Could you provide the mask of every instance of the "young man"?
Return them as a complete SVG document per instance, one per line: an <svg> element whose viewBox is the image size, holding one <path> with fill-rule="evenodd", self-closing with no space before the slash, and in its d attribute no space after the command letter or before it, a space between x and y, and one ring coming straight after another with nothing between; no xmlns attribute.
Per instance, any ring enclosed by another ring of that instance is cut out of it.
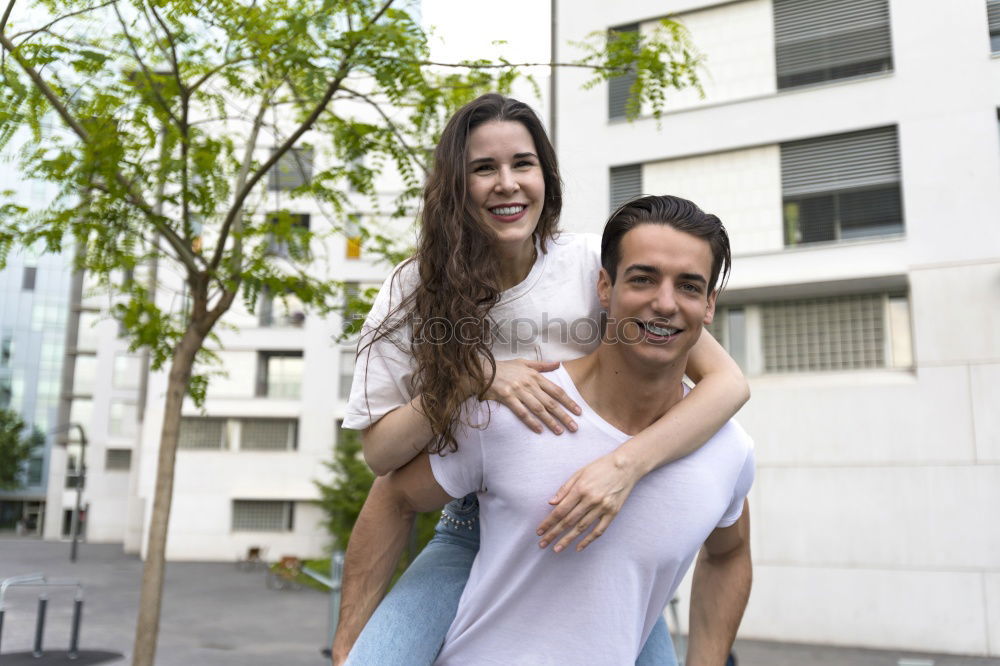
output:
<svg viewBox="0 0 1000 666"><path fill-rule="evenodd" d="M751 574L747 496L753 477L752 441L734 422L727 425L697 452L645 475L605 534L582 552L565 555L540 545L536 527L548 512L550 492L571 472L612 450L656 420L684 396L683 374L689 351L713 315L720 272L729 266L729 241L720 221L677 197L645 197L626 204L613 215L604 232L598 293L609 318L604 340L594 352L547 375L584 408L576 434L525 437L522 422L506 410L470 401L471 422L485 425L481 428L459 427L457 452L442 456L421 455L386 479L395 512L427 511L474 491L480 494L481 544L454 620L438 658L437 664L633 664L653 625L700 549L692 593L688 664L718 665L725 661L748 598ZM580 535L592 526L593 516L579 516L575 531Z"/></svg>

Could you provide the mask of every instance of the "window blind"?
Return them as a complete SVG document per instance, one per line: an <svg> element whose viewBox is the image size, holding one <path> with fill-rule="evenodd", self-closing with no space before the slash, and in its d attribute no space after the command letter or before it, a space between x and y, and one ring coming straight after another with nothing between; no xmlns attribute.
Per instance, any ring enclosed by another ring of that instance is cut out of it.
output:
<svg viewBox="0 0 1000 666"><path fill-rule="evenodd" d="M891 42L888 0L773 0L778 87L783 88L891 69Z"/></svg>
<svg viewBox="0 0 1000 666"><path fill-rule="evenodd" d="M893 126L785 143L781 144L781 170L783 196L787 197L896 183L900 178L897 128Z"/></svg>
<svg viewBox="0 0 1000 666"><path fill-rule="evenodd" d="M608 111L609 118L622 118L626 116L628 103L630 96L630 90L636 79L636 75L634 71L629 72L609 79ZM613 33L638 32L639 28L638 24L631 24L612 28ZM614 34L609 38L614 39Z"/></svg>
<svg viewBox="0 0 1000 666"><path fill-rule="evenodd" d="M614 210L623 203L642 194L643 187L642 176L642 164L630 165L610 168L610 211Z"/></svg>

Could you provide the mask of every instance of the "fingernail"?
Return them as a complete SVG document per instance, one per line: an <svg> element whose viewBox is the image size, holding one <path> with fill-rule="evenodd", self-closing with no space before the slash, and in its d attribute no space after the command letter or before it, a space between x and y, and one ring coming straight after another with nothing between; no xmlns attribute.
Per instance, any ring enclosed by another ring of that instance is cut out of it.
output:
<svg viewBox="0 0 1000 666"><path fill-rule="evenodd" d="M539 545L541 549L547 548L545 547L549 544L545 541L541 541Z"/></svg>
<svg viewBox="0 0 1000 666"><path fill-rule="evenodd" d="M563 547L562 545L557 545L554 549L555 553L556 551L557 553L562 551Z"/></svg>
<svg viewBox="0 0 1000 666"><path fill-rule="evenodd" d="M563 429L559 427L557 427L555 431L556 434L558 435L563 433Z"/></svg>
<svg viewBox="0 0 1000 666"><path fill-rule="evenodd" d="M577 424L575 422L571 422L568 426L568 427L572 432L576 432L578 428Z"/></svg>
<svg viewBox="0 0 1000 666"><path fill-rule="evenodd" d="M544 530L540 528L536 531L536 533L539 537L540 536L544 534Z"/></svg>
<svg viewBox="0 0 1000 666"><path fill-rule="evenodd" d="M559 496L553 496L549 501L549 503L554 503L557 501L557 497Z"/></svg>

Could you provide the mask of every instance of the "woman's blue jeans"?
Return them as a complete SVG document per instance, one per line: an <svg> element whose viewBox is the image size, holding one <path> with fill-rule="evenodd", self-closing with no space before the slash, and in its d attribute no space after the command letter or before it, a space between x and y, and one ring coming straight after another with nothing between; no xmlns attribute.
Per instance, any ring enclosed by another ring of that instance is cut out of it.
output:
<svg viewBox="0 0 1000 666"><path fill-rule="evenodd" d="M435 660L454 617L479 545L478 501L475 494L452 502L446 507L436 528L434 537L401 577L376 610L357 640L345 666L430 666ZM677 662L665 621L660 617L636 661L636 666L676 666Z"/></svg>

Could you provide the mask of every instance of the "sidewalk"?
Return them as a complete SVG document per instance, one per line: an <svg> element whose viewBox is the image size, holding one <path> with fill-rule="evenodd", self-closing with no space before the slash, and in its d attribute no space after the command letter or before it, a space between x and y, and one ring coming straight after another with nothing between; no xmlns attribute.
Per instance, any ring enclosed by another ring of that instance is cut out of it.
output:
<svg viewBox="0 0 1000 666"><path fill-rule="evenodd" d="M328 662L318 652L327 639L328 596L313 590L277 591L266 589L263 572L243 573L232 564L168 563L156 666L322 666ZM137 557L123 554L119 545L81 544L77 564L68 562L69 544L0 536L0 578L43 571L52 578L74 578L84 582L85 598L80 648L90 650L106 650L126 656L108 666L123 666L130 662L141 575L141 563ZM735 647L740 666L906 666L909 661L910 666L1000 666L1000 659L996 659L740 640ZM8 590L2 640L2 654L31 650L38 594L37 587ZM50 593L45 645L54 652L68 647L73 593L69 588ZM50 660L31 661L40 666ZM9 663L0 656L0 666Z"/></svg>
<svg viewBox="0 0 1000 666"><path fill-rule="evenodd" d="M168 563L156 666L321 666L329 662L319 654L327 639L328 596L314 590L281 591L266 589L264 572L239 572L233 564L207 563ZM116 666L130 663L138 604L142 565L138 557L123 554L120 545L80 544L77 564L68 562L69 544L0 536L0 579L15 575L42 572L53 578L71 578L83 581L85 597L80 644L81 649L121 652L126 658L112 663ZM39 588L15 588L7 592L2 641L2 654L31 650ZM65 651L69 641L73 591L62 587L49 595L45 647Z"/></svg>

